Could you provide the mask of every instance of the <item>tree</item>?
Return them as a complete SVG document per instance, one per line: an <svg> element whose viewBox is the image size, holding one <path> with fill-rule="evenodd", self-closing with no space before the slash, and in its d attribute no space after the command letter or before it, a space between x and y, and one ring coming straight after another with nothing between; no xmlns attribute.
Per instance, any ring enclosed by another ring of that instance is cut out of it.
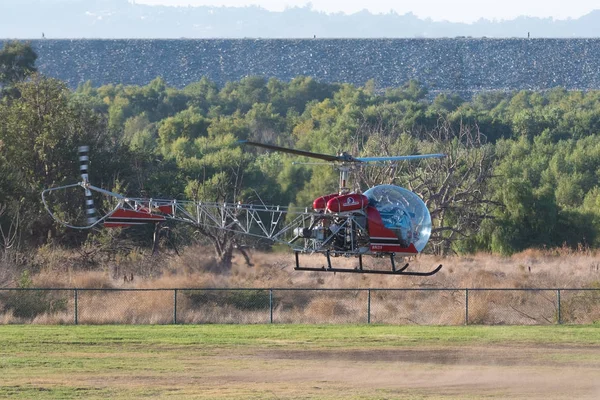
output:
<svg viewBox="0 0 600 400"><path fill-rule="evenodd" d="M22 81L29 76L37 71L35 67L35 63L37 55L29 43L24 43L16 41L12 41L6 43L0 52L0 84L1 94L8 92L16 83Z"/></svg>
<svg viewBox="0 0 600 400"><path fill-rule="evenodd" d="M395 101L408 100L417 101L422 100L427 94L427 89L419 82L415 80L410 80L404 84L402 88L391 88L386 91L385 96L388 100Z"/></svg>
<svg viewBox="0 0 600 400"><path fill-rule="evenodd" d="M495 221L487 231L492 251L508 254L531 247L547 247L568 245L573 247L593 245L599 235L598 224L599 209L594 205L600 182L597 172L600 167L600 147L597 136L590 136L577 140L565 140L555 143L552 136L548 131L532 140L523 137L516 141L502 140L497 143L498 164L495 169L496 176L491 185L493 199L504 205L495 211Z"/></svg>
<svg viewBox="0 0 600 400"><path fill-rule="evenodd" d="M21 95L9 102L0 102L0 139L2 150L0 154L0 165L11 166L11 179L6 183L9 187L8 201L21 203L22 226L34 242L43 242L56 235L56 227L41 205L40 196L41 189L64 183L72 183L78 173L76 149L78 145L87 144L95 146L95 153L101 155L103 146L106 146L104 121L100 116L71 100L71 93L62 82L34 74L31 80L16 83L14 87ZM96 171L97 182L101 183L103 174L110 174L110 164L119 157L114 151L104 164L102 169ZM83 209L83 196L76 205L74 199L67 199L66 209ZM100 165L101 156L97 158Z"/></svg>
<svg viewBox="0 0 600 400"><path fill-rule="evenodd" d="M434 252L441 255L462 249L461 243L479 232L482 222L493 217L491 212L498 204L490 199L488 191L489 180L492 175L493 159L493 148L485 143L485 138L475 126L461 125L459 130L455 131L448 119L441 119L438 126L427 133L427 142L421 142L405 134L399 137L386 136L384 131L371 137L366 147L370 154L382 156L421 153L443 153L447 156L440 159L411 162L392 163L384 167L379 166L363 168L359 174L362 185L369 187L379 184L392 184L402 186L414 192L422 198L430 212L433 224L430 241Z"/></svg>
<svg viewBox="0 0 600 400"><path fill-rule="evenodd" d="M191 141L201 136L206 136L209 121L201 115L197 109L190 108L176 114L175 116L166 118L161 121L158 128L158 132L160 147L164 155L168 155L174 150L173 147L176 141L184 138Z"/></svg>
<svg viewBox="0 0 600 400"><path fill-rule="evenodd" d="M206 113L210 107L215 105L218 101L218 89L217 85L206 77L202 77L200 81L191 84L185 87L182 92L188 97L187 105L200 108Z"/></svg>
<svg viewBox="0 0 600 400"><path fill-rule="evenodd" d="M455 111L458 107L464 103L464 100L457 95L447 94L444 93L437 95L432 104L432 108L439 112L450 112Z"/></svg>
<svg viewBox="0 0 600 400"><path fill-rule="evenodd" d="M194 157L185 161L182 166L194 164L194 170L198 170L200 165L203 171L203 176L192 177L189 181L186 190L187 197L197 202L234 203L240 201L247 201L244 191L245 175L249 169L250 159L249 154L243 152L239 146L233 146L235 139L232 135L225 135L220 137L206 138L197 138L195 145L199 147L198 157ZM215 257L222 271L228 271L232 264L233 252L239 242L238 233L233 230L214 228L208 225L199 224L195 228L197 233L207 240L213 246ZM226 218L222 215L215 215L215 219Z"/></svg>

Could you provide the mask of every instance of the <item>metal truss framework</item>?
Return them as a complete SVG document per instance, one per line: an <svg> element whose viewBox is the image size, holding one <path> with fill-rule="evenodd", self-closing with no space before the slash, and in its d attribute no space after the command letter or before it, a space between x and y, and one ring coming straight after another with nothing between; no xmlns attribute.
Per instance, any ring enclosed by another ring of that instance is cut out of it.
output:
<svg viewBox="0 0 600 400"><path fill-rule="evenodd" d="M140 218L161 215L166 220L178 221L196 226L215 228L230 231L287 245L295 251L305 253L321 252L329 249L338 231L345 228L351 237L358 231L366 231L364 211L357 211L343 215L316 212L306 208L297 208L259 204L201 202L143 198L130 198L82 182L81 183L48 189L42 192L42 199L47 211L60 224L75 229L89 229L100 225L111 218L116 211L121 209L134 211L139 214ZM72 225L59 218L51 209L47 201L47 195L54 191L78 186L114 198L117 204L105 214L91 223L81 226ZM336 231L320 238L308 238L301 236L305 229L312 229L323 222L330 224L336 222ZM358 247L359 238L349 237L351 246L342 251L330 250L333 255L367 253L368 247Z"/></svg>

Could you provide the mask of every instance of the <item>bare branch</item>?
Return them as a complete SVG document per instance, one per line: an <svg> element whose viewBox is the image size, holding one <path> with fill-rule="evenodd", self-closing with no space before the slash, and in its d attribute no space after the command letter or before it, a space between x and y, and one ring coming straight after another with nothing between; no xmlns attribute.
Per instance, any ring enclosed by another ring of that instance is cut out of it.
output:
<svg viewBox="0 0 600 400"><path fill-rule="evenodd" d="M379 184L389 183L405 187L419 195L424 201L429 209L433 220L432 241L434 252L442 254L448 252L455 240L463 240L478 231L482 221L491 218L491 213L498 204L489 199L487 185L492 175L493 155L491 146L486 145L486 137L479 130L477 125L471 126L460 121L456 124L444 117L440 117L434 129L414 135L402 135L396 131L392 132L390 128L397 126L394 122L363 123L359 126L366 131L356 135L370 137L363 150L373 155L387 155L408 154L416 152L439 152L447 154L446 158L408 163L402 162L383 167L363 167L357 173L362 186L370 187ZM426 141L418 141L419 137Z"/></svg>

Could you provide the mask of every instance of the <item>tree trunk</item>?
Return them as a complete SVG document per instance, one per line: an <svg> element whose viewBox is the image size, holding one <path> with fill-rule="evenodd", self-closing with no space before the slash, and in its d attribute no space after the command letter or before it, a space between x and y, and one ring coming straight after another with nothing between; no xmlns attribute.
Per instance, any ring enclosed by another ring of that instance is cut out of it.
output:
<svg viewBox="0 0 600 400"><path fill-rule="evenodd" d="M217 240L213 242L214 249L219 271L224 272L229 272L232 266L233 252L233 245L230 240L225 239L222 241Z"/></svg>

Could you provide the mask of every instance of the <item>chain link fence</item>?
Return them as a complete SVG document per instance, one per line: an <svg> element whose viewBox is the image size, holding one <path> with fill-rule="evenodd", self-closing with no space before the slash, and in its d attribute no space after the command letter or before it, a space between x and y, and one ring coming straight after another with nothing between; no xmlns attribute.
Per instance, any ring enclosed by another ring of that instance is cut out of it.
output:
<svg viewBox="0 0 600 400"><path fill-rule="evenodd" d="M312 324L366 324L419 325L520 325L569 324L590 324L600 322L600 289L374 289L149 289L0 289L0 324L256 324L279 323Z"/></svg>

